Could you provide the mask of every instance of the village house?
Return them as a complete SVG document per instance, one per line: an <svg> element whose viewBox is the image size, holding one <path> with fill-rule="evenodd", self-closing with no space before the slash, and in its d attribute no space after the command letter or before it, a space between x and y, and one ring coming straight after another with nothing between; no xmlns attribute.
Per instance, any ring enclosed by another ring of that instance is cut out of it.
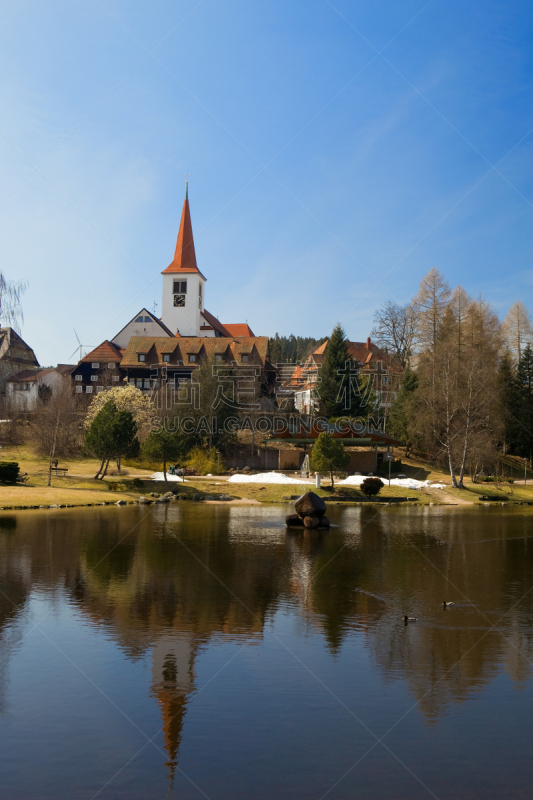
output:
<svg viewBox="0 0 533 800"><path fill-rule="evenodd" d="M0 394L4 394L6 390L6 383L9 378L13 378L20 372L34 369L40 366L34 352L14 330L10 327L4 327L0 329Z"/></svg>
<svg viewBox="0 0 533 800"><path fill-rule="evenodd" d="M372 389L378 399L378 413L382 416L386 415L396 396L401 370L388 353L373 343L369 337L365 342L347 342L348 357L358 365L362 374L371 376L372 382ZM325 358L328 340L317 348L305 361L303 365L295 367L289 380L285 382L284 389L294 394L294 407L303 414L308 414L316 412L318 405L319 372Z"/></svg>
<svg viewBox="0 0 533 800"><path fill-rule="evenodd" d="M204 337L158 337L136 336L131 338L126 348L121 349L109 341L104 342L81 360L72 373L76 394L94 394L116 385L128 384L147 392L161 387L163 382L178 387L179 382L193 380L194 372L207 362L211 362L214 366L227 367L238 374L240 368L244 380L261 377L265 379L269 394L273 394L277 370L269 363L269 337L208 338Z"/></svg>
<svg viewBox="0 0 533 800"><path fill-rule="evenodd" d="M22 370L13 377L6 380L6 392L5 397L6 411L11 412L36 411L40 405L45 404L52 396L55 391L59 391L70 382L70 375L74 365L61 364L53 368Z"/></svg>

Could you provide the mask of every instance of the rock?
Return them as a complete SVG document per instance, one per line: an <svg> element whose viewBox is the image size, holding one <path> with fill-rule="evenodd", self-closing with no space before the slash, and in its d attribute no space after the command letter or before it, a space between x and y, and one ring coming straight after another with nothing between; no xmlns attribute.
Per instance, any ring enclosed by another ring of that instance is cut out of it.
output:
<svg viewBox="0 0 533 800"><path fill-rule="evenodd" d="M304 527L304 520L297 514L286 515L286 525L290 527Z"/></svg>
<svg viewBox="0 0 533 800"><path fill-rule="evenodd" d="M320 527L323 528L329 528L331 524L328 518L324 515L320 520Z"/></svg>
<svg viewBox="0 0 533 800"><path fill-rule="evenodd" d="M231 501L234 499L233 496L223 494L218 497L218 500L225 501Z"/></svg>
<svg viewBox="0 0 533 800"><path fill-rule="evenodd" d="M326 504L324 500L313 492L307 492L296 501L295 506L296 512L302 517L322 517L326 511Z"/></svg>
<svg viewBox="0 0 533 800"><path fill-rule="evenodd" d="M320 525L320 521L318 517L306 516L303 521L304 528L311 529L318 528Z"/></svg>
<svg viewBox="0 0 533 800"><path fill-rule="evenodd" d="M247 473L251 472L251 468L249 466L245 466L242 470L243 473Z"/></svg>
<svg viewBox="0 0 533 800"><path fill-rule="evenodd" d="M127 503L127 501L120 499L115 504L120 506L128 504Z"/></svg>
<svg viewBox="0 0 533 800"><path fill-rule="evenodd" d="M171 491L168 491L162 496L164 497L168 497L170 500L174 495L175 494Z"/></svg>
<svg viewBox="0 0 533 800"><path fill-rule="evenodd" d="M155 500L155 503L158 504L163 504L168 503L170 502L170 498L165 496L164 496Z"/></svg>
<svg viewBox="0 0 533 800"><path fill-rule="evenodd" d="M154 501L148 497L142 496L140 497L139 498L138 503L142 505L146 504L150 504Z"/></svg>

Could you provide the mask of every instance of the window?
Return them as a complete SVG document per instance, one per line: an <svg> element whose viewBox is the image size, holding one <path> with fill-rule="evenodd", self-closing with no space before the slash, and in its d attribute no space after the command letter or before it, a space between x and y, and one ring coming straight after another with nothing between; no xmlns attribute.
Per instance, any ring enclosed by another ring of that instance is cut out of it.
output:
<svg viewBox="0 0 533 800"><path fill-rule="evenodd" d="M114 382L118 382L120 380L120 376L116 375L112 376L112 381Z"/></svg>
<svg viewBox="0 0 533 800"><path fill-rule="evenodd" d="M170 354L163 354L163 362L170 362Z"/></svg>
<svg viewBox="0 0 533 800"><path fill-rule="evenodd" d="M143 387L143 380L142 378L138 378L136 381L137 388L142 389Z"/></svg>
<svg viewBox="0 0 533 800"><path fill-rule="evenodd" d="M87 386L86 389L86 393L93 393L93 387L91 386Z"/></svg>
<svg viewBox="0 0 533 800"><path fill-rule="evenodd" d="M104 389L104 387L102 386L97 386L96 388L96 392L99 393L103 391Z"/></svg>
<svg viewBox="0 0 533 800"><path fill-rule="evenodd" d="M141 362L145 362L146 360L146 354L140 353L138 355L138 361Z"/></svg>
<svg viewBox="0 0 533 800"><path fill-rule="evenodd" d="M146 389L150 389L150 380L149 378L145 378L144 381L144 388Z"/></svg>
<svg viewBox="0 0 533 800"><path fill-rule="evenodd" d="M135 379L133 378L129 378L129 383L130 385L135 386Z"/></svg>
<svg viewBox="0 0 533 800"><path fill-rule="evenodd" d="M145 316L144 318L144 322L152 322L152 318L148 316Z"/></svg>
<svg viewBox="0 0 533 800"><path fill-rule="evenodd" d="M241 361L244 363L246 363L249 361L249 357L247 354L243 354L241 357Z"/></svg>
<svg viewBox="0 0 533 800"><path fill-rule="evenodd" d="M109 362L107 365L107 368L111 370L114 370L116 366L117 365L113 362Z"/></svg>
<svg viewBox="0 0 533 800"><path fill-rule="evenodd" d="M75 380L78 381L82 381L82 375L77 374L76 376L75 374Z"/></svg>
<svg viewBox="0 0 533 800"><path fill-rule="evenodd" d="M76 386L75 389L76 393L82 393L83 389L83 387L81 386Z"/></svg>
<svg viewBox="0 0 533 800"><path fill-rule="evenodd" d="M199 294L200 298L202 297L202 293L203 289L201 281L199 284Z"/></svg>
<svg viewBox="0 0 533 800"><path fill-rule="evenodd" d="M191 363L195 363L196 361L196 354L189 354L189 362Z"/></svg>
<svg viewBox="0 0 533 800"><path fill-rule="evenodd" d="M100 367L100 363L98 362L93 362L91 365L92 368L95 369L99 369Z"/></svg>
<svg viewBox="0 0 533 800"><path fill-rule="evenodd" d="M141 324L144 320L143 316L140 316L135 319L135 322L141 322Z"/></svg>
<svg viewBox="0 0 533 800"><path fill-rule="evenodd" d="M215 357L215 362L217 363L221 363L222 361L222 355L220 354L216 354Z"/></svg>
<svg viewBox="0 0 533 800"><path fill-rule="evenodd" d="M98 376L96 375L91 375L91 378L90 378L92 382L96 382L98 380Z"/></svg>
<svg viewBox="0 0 533 800"><path fill-rule="evenodd" d="M187 294L187 281L174 280L173 285L173 294Z"/></svg>
<svg viewBox="0 0 533 800"><path fill-rule="evenodd" d="M387 384L387 378L385 375L382 379L382 384Z"/></svg>

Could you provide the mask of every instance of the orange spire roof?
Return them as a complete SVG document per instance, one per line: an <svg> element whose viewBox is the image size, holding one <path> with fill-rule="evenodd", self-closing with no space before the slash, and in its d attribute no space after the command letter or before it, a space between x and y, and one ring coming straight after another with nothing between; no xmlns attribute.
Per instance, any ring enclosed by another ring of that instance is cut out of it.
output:
<svg viewBox="0 0 533 800"><path fill-rule="evenodd" d="M182 213L180 225L174 258L171 264L164 270L162 274L169 273L199 272L196 260L194 243L188 197L188 186L187 188Z"/></svg>

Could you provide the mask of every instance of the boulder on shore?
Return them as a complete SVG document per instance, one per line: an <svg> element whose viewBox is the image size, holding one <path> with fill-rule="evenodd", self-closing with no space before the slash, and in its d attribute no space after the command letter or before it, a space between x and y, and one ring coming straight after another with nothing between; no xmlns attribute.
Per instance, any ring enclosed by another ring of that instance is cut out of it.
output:
<svg viewBox="0 0 533 800"><path fill-rule="evenodd" d="M312 529L320 527L320 521L318 517L306 516L303 521L304 527L307 529Z"/></svg>
<svg viewBox="0 0 533 800"><path fill-rule="evenodd" d="M324 516L326 511L326 504L324 500L313 492L308 492L298 499L295 504L295 509L299 516L306 518L311 517L319 518Z"/></svg>
<svg viewBox="0 0 533 800"><path fill-rule="evenodd" d="M331 524L327 516L324 515L324 516L320 518L320 528L329 528Z"/></svg>

